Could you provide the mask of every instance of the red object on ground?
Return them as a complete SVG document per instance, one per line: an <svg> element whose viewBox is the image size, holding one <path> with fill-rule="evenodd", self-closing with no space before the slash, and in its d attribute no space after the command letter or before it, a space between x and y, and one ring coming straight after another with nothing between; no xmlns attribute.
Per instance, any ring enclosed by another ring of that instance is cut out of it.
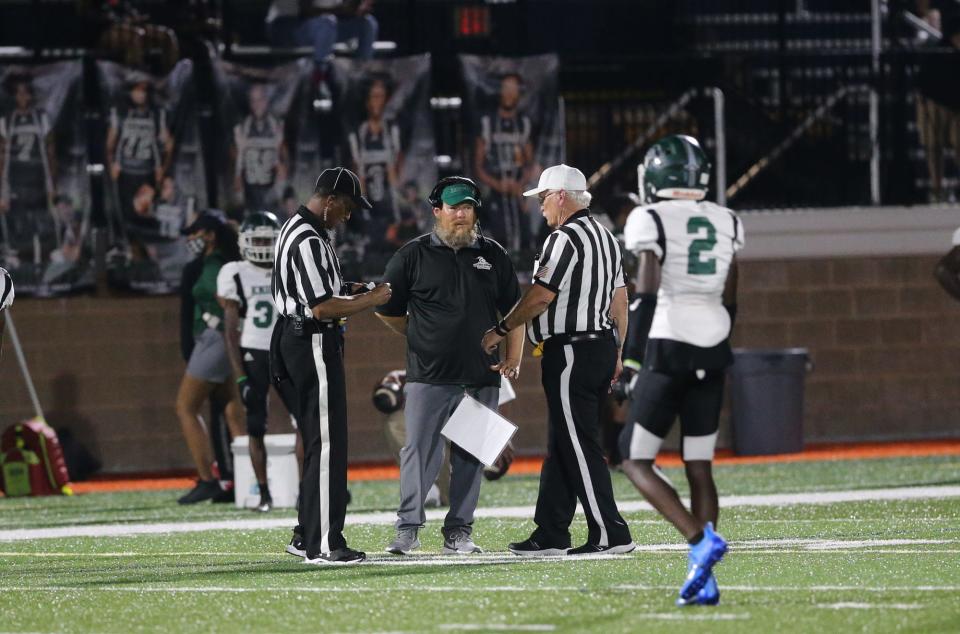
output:
<svg viewBox="0 0 960 634"><path fill-rule="evenodd" d="M8 497L23 496L72 495L67 468L56 432L41 419L35 418L8 427L0 437L0 487Z"/></svg>

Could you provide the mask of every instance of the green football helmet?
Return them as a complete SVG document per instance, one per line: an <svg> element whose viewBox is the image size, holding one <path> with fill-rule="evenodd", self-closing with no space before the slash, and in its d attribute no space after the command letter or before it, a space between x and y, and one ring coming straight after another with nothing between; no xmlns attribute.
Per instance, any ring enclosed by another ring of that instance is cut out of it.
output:
<svg viewBox="0 0 960 634"><path fill-rule="evenodd" d="M706 195L709 183L711 166L706 155L695 138L684 135L672 135L660 139L649 148L642 162L637 168L639 191L641 198L648 204L660 199L702 200Z"/></svg>
<svg viewBox="0 0 960 634"><path fill-rule="evenodd" d="M279 235L280 225L276 215L268 211L258 211L250 214L244 219L239 232L239 244L242 257L246 260L256 264L273 264L275 243Z"/></svg>

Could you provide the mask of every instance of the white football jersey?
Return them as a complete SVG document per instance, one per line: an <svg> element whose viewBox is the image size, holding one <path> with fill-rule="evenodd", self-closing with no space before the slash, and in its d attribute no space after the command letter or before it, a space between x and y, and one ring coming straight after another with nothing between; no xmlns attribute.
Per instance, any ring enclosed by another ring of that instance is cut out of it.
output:
<svg viewBox="0 0 960 634"><path fill-rule="evenodd" d="M276 309L273 302L271 282L272 276L272 267L259 267L247 261L235 261L225 264L219 271L217 281L217 295L224 299L235 301L240 304L241 324L241 347L259 350L269 350L272 333L277 317Z"/></svg>
<svg viewBox="0 0 960 634"><path fill-rule="evenodd" d="M661 278L657 303L649 338L668 339L703 347L713 347L728 337L731 326L729 316L722 303L722 295L730 266L735 254L744 244L742 223L733 211L707 201L668 200L653 204L638 206L630 214L624 229L625 248L631 252L652 251L661 259Z"/></svg>
<svg viewBox="0 0 960 634"><path fill-rule="evenodd" d="M952 246L960 246L960 228L958 228L954 233L952 237Z"/></svg>

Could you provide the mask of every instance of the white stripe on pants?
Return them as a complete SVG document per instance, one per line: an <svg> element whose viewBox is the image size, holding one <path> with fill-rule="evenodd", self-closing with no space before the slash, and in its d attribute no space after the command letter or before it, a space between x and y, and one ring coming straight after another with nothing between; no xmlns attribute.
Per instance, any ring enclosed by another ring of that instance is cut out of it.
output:
<svg viewBox="0 0 960 634"><path fill-rule="evenodd" d="M570 406L570 377L573 368L574 356L572 345L566 344L564 348L566 367L562 370L560 378L560 394L563 413L572 445L576 456L588 503L589 508L587 512L591 513L600 530L599 546L609 546L609 541L606 526L600 512L590 474L576 430Z"/></svg>
<svg viewBox="0 0 960 634"><path fill-rule="evenodd" d="M322 335L317 333L312 335L312 347L318 382L318 394L319 428L321 447L319 459L320 533L321 531L320 549L321 553L329 553L330 509L330 448L328 397L329 393L326 366L323 360Z"/></svg>

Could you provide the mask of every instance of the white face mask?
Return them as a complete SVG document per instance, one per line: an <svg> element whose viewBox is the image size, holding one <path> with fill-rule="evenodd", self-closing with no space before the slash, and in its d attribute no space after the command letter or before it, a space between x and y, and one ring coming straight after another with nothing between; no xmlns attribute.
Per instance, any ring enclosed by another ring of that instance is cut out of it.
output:
<svg viewBox="0 0 960 634"><path fill-rule="evenodd" d="M202 237L196 237L187 240L186 242L188 250L195 255L199 255L205 252L206 244Z"/></svg>

